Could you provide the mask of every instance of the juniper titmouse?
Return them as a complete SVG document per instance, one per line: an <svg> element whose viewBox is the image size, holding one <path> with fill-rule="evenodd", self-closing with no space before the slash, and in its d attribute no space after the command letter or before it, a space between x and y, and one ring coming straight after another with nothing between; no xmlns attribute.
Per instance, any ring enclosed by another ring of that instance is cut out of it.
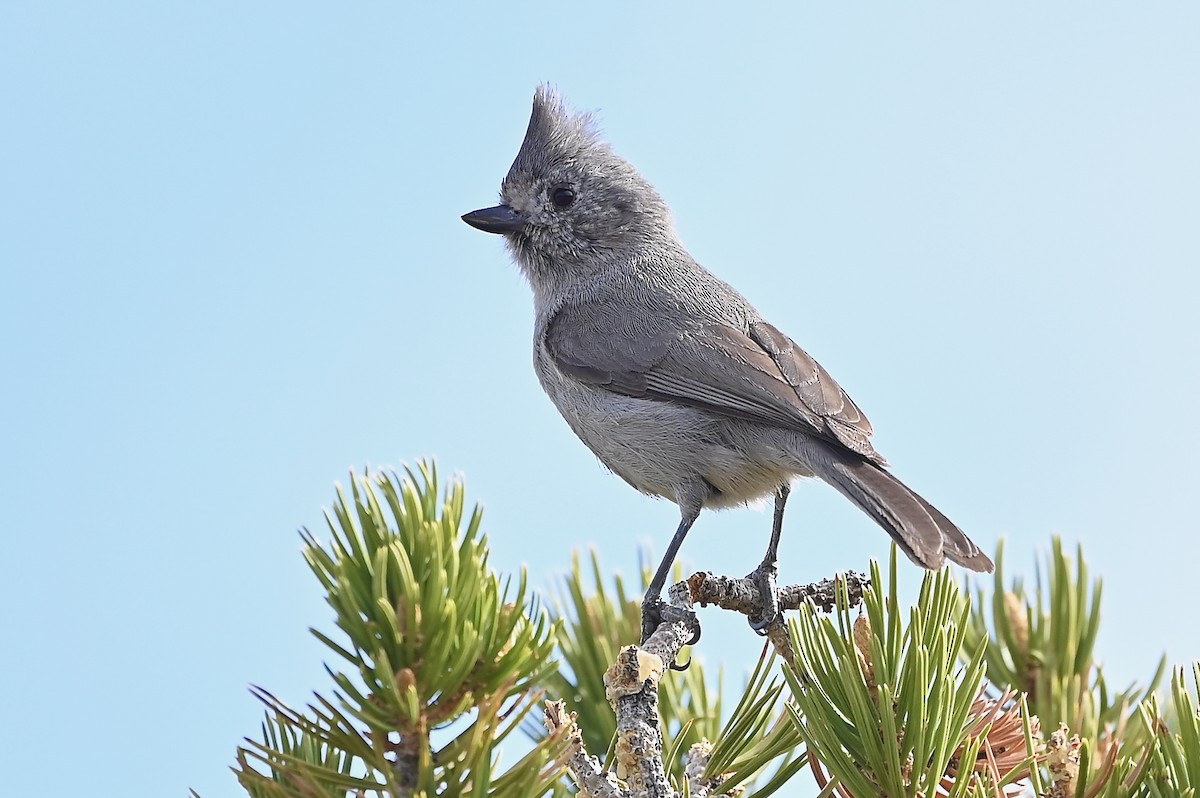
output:
<svg viewBox="0 0 1200 798"><path fill-rule="evenodd" d="M764 613L750 624L760 632L779 614L774 581L784 506L793 477L818 476L833 486L884 528L913 562L934 570L947 559L974 571L992 571L993 563L955 524L889 473L870 441L871 423L822 366L758 314L744 297L693 260L677 237L668 206L649 183L599 137L588 115L572 114L548 87L537 89L525 139L501 187L501 205L468 213L462 219L482 231L501 234L532 288L535 306L534 367L541 384L573 431L606 466L642 493L669 498L679 506L682 518L643 601L643 639L667 612L659 597L677 551L702 508L728 507L775 494L774 520L766 557L752 575L762 589Z"/></svg>

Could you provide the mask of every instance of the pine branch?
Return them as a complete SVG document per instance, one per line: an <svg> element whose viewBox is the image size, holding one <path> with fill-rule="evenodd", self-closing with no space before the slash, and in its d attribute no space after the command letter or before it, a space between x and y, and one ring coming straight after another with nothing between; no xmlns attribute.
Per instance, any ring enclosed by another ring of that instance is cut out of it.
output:
<svg viewBox="0 0 1200 798"><path fill-rule="evenodd" d="M489 796L495 798L565 797L567 772L583 794L600 798L704 798L726 793L766 798L807 766L827 798L997 798L1027 787L1043 798L1178 798L1200 790L1200 664L1193 666L1191 685L1176 668L1166 698L1134 687L1110 696L1093 654L1099 620L1100 582L1090 582L1081 552L1071 561L1057 539L1032 596L1004 579L999 551L993 596L978 590L979 612L947 571L926 575L916 605L902 613L896 594L896 551L886 585L874 563L870 578L856 573L780 589L780 604L792 621L771 623L763 654L732 712L722 725L720 684L710 688L699 661L683 674L669 670L691 635L684 622L663 622L642 646L624 645L640 635L638 604L617 580L610 593L596 555L591 556L595 591L585 592L577 559L554 622L528 590L524 573L507 580L489 570L479 508L467 514L462 482L452 482L442 495L434 466L355 477L328 513L329 541L303 531L306 558L333 611L335 630L312 630L346 670L326 666L333 688L297 709L260 687L252 691L266 709L261 736L238 749L235 773L254 798ZM764 604L753 581L701 572L669 588L669 604L686 611L708 606L756 618ZM505 766L499 750L519 727L530 736L527 753ZM1065 723L1043 737L1035 712ZM538 706L547 734L531 732ZM773 675L776 657L783 660L786 682Z"/></svg>
<svg viewBox="0 0 1200 798"><path fill-rule="evenodd" d="M564 741L555 735L538 740L531 751L508 769L498 770L498 748L538 703L539 688L553 669L554 627L536 600L528 599L526 578L502 579L488 568L479 508L467 515L462 482L451 482L442 497L435 467L423 462L414 470L352 476L350 495L339 489L337 501L327 515L330 538L325 544L305 529L305 557L325 592L340 634L311 630L349 670L326 667L334 686L330 698L318 693L307 708L296 711L263 689L255 692L269 710L262 741L249 741L239 752L236 773L250 795L278 798L311 798L318 795L456 796L468 794L526 798L553 790L563 772L556 762Z"/></svg>

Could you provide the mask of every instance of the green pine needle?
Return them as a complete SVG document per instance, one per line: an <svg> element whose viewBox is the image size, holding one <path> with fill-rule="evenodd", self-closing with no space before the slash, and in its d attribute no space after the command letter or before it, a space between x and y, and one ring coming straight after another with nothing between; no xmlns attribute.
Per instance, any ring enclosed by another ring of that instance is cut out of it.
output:
<svg viewBox="0 0 1200 798"><path fill-rule="evenodd" d="M907 625L895 600L895 552L893 548L891 578L885 585L877 562L871 565L872 586L865 594L863 615L852 621L845 594L833 620L818 615L812 607L803 608L792 624L793 646L797 654L797 670L784 669L796 703L795 727L824 768L850 795L907 798L918 795L933 796L947 777L964 762L975 762L986 728L972 737L972 712L983 685L984 647L978 644L968 655L963 632L969 617L969 603L948 571L926 574L917 605L907 613ZM954 780L951 795L974 795L987 781L979 772Z"/></svg>
<svg viewBox="0 0 1200 798"><path fill-rule="evenodd" d="M330 538L325 544L304 529L304 556L325 593L340 635L314 629L313 633L349 670L326 667L335 686L330 700L320 695L303 711L293 710L265 691L257 693L268 709L262 741L249 741L240 751L236 774L251 795L290 798L347 794L451 796L485 793L498 798L527 798L554 790L561 778L561 741L543 736L522 759L501 769L499 745L539 706L540 687L554 670L555 626L528 592L525 574L504 581L487 566L487 547L478 506L467 517L464 485L456 479L441 493L435 466L423 462L410 470L351 476L349 496L339 487L336 501L326 517Z"/></svg>

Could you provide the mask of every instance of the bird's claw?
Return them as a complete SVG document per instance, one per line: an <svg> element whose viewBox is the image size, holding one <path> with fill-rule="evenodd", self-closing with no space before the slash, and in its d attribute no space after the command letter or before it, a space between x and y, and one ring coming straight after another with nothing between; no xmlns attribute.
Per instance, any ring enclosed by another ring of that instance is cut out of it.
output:
<svg viewBox="0 0 1200 798"><path fill-rule="evenodd" d="M692 633L690 639L682 645L687 646L695 645L701 638L701 629L697 614L693 611L684 609L667 604L658 596L645 598L642 605L641 632L641 645L645 643L663 622L682 622ZM682 671L687 669L691 662L690 658L682 664L673 661L669 667L673 670Z"/></svg>
<svg viewBox="0 0 1200 798"><path fill-rule="evenodd" d="M761 617L748 617L750 628L758 635L765 636L768 628L780 614L778 591L776 584L777 566L773 563L764 562L746 577L758 587L763 608Z"/></svg>

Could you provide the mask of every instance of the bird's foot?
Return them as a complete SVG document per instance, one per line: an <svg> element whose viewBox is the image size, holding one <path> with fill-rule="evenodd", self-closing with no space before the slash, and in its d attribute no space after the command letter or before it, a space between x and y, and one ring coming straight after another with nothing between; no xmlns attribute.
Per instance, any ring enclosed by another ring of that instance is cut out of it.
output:
<svg viewBox="0 0 1200 798"><path fill-rule="evenodd" d="M684 609L667 604L660 596L646 596L642 604L641 633L641 645L645 643L662 623L683 623L691 633L691 638L683 645L690 646L698 642L701 636L701 629L697 614L693 611ZM671 663L670 668L679 671L686 670L690 664L690 660L681 664L677 662Z"/></svg>
<svg viewBox="0 0 1200 798"><path fill-rule="evenodd" d="M749 625L755 633L765 637L767 628L780 614L778 591L776 583L777 567L775 563L764 561L752 572L745 577L754 583L759 590L763 608L762 616L748 618Z"/></svg>

